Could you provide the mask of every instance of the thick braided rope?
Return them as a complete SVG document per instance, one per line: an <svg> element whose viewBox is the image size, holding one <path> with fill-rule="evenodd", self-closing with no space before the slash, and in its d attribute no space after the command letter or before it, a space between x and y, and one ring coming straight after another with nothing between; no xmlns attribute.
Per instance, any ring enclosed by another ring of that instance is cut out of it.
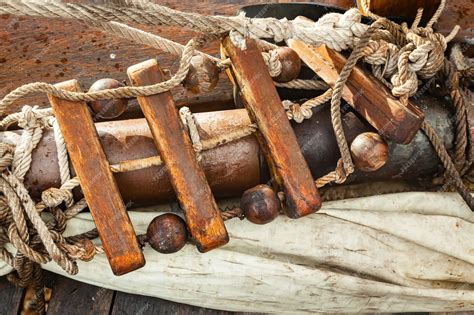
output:
<svg viewBox="0 0 474 315"><path fill-rule="evenodd" d="M424 121L421 126L421 128L432 144L444 167L449 181L453 182L454 185L463 198L471 209L474 211L474 199L467 188L464 184L458 172L441 140L439 138L434 129L428 122Z"/></svg>
<svg viewBox="0 0 474 315"><path fill-rule="evenodd" d="M340 109L342 94L342 90L346 82L357 62L364 54L364 48L369 41L371 37L377 30L390 23L385 18L381 18L372 24L367 31L359 41L349 57L340 74L334 86L331 102L331 115L332 123L336 138L344 165L345 170L347 175L351 174L354 170L352 159L342 125L342 118Z"/></svg>
<svg viewBox="0 0 474 315"><path fill-rule="evenodd" d="M368 27L360 22L360 14L357 9L351 9L343 15L334 13L328 14L327 18L322 18L311 27L306 27L292 23L291 21L268 18L249 19L241 16L232 17L222 16L206 16L193 13L185 13L152 3L140 1L126 1L124 6L85 5L81 4L39 0L0 0L0 14L6 14L36 16L81 20L90 23L114 21L127 24L134 23L139 24L177 26L191 29L203 34L217 37L232 30L236 30L242 34L247 34L253 38L270 38L278 42L291 38L297 38L311 44L325 44L329 47L338 50L346 49L352 45L355 37L362 35Z"/></svg>

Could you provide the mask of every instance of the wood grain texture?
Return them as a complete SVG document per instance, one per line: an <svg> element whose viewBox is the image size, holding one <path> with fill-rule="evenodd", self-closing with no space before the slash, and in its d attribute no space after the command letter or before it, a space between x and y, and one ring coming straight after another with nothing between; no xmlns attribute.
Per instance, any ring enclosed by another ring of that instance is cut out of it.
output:
<svg viewBox="0 0 474 315"><path fill-rule="evenodd" d="M424 118L423 112L409 101L407 107L391 95L389 90L367 71L366 71L356 65L349 77L342 91L342 98L365 118L382 135L397 143L407 144L411 141L418 131ZM289 46L295 50L303 61L320 77L333 88L345 63L347 59L339 53L328 48L324 45L315 47L298 40L289 40Z"/></svg>
<svg viewBox="0 0 474 315"><path fill-rule="evenodd" d="M178 68L178 58L167 53L106 34L79 22L65 19L54 19L0 15L0 69L8 69L8 71L0 71L0 97L5 95L22 84L40 81L51 83L79 77L85 91L94 83L100 78L109 77L122 81L127 80L125 70L132 65L159 55L161 66L172 71ZM261 3L299 2L301 0L215 0L197 1L155 0L154 2L182 11L213 15L235 15L242 6ZM172 92L177 105L180 106L185 103L192 108L193 112L222 109L223 103L228 109L232 102L232 86L223 73L221 79L215 90L208 93L197 95L188 94L183 87L174 88ZM142 29L184 44L196 34L191 31L174 27L154 27L133 25ZM38 105L43 108L49 106L47 96L35 93L17 102L7 109L7 113L18 112L24 104ZM218 55L220 42L216 41L205 45L201 50L214 55ZM129 103L130 110L125 117L136 117L139 108L135 100ZM353 0L320 0L321 3L338 4L348 7ZM77 2L87 4L111 4L106 0L73 0Z"/></svg>
<svg viewBox="0 0 474 315"><path fill-rule="evenodd" d="M121 292L117 292L115 298L113 307L110 313L112 315L126 315L130 314L149 315L252 315L256 315L259 313L230 312L210 309L172 302L161 299L129 294Z"/></svg>
<svg viewBox="0 0 474 315"><path fill-rule="evenodd" d="M47 315L63 315L61 314L76 315L90 314L99 315L108 315L113 304L114 291L82 283L65 277L59 276L49 272L45 272L45 286L52 290L51 298L48 306Z"/></svg>
<svg viewBox="0 0 474 315"><path fill-rule="evenodd" d="M179 201L184 210L187 226L200 252L205 252L225 244L230 241L218 207L211 191L203 170L197 161L195 152L189 136L185 130L174 102L171 93L167 92L147 97L138 97L138 101L146 118L153 135L154 140L162 158ZM133 86L151 85L164 81L164 76L155 59L153 59L128 68L128 74Z"/></svg>
<svg viewBox="0 0 474 315"><path fill-rule="evenodd" d="M6 277L0 277L0 314L5 315L14 315L18 314L20 309L24 290L23 288L17 288L6 279Z"/></svg>
<svg viewBox="0 0 474 315"><path fill-rule="evenodd" d="M272 79L267 70L266 66L254 40L248 39L246 49L242 50L234 45L229 37L223 40L222 46L225 52L230 58L232 62L232 72L241 90L245 105L253 121L257 123L259 129L257 137L269 164L272 175L277 184L284 191L287 205L286 210L289 217L296 218L316 212L321 207L321 200L310 171L299 146L293 130L288 120Z"/></svg>
<svg viewBox="0 0 474 315"><path fill-rule="evenodd" d="M108 161L100 142L87 104L80 102L73 102L62 100L50 95L49 98L59 126L63 135L72 163L81 183L81 187L101 238L104 249L114 274L121 275L139 268L146 263L115 180L110 170ZM81 91L79 84L76 80L71 80L56 85L58 88L77 92Z"/></svg>
<svg viewBox="0 0 474 315"><path fill-rule="evenodd" d="M100 78L109 77L122 81L127 79L125 69L129 66L148 59L159 54L161 65L172 70L177 69L177 59L171 55L103 33L82 23L67 20L1 15L0 20L0 69L8 69L8 71L0 71L0 95L4 96L15 88L23 84L40 81L52 83L72 78L80 78L85 90L94 82ZM206 14L234 15L244 5L264 3L301 2L301 0L234 0L179 1L173 0L154 1L181 11ZM472 28L473 24L472 13L473 8L470 1L448 1L447 7L438 24L444 34L449 33L454 25L461 24L462 30L458 38L462 39L473 38ZM228 104L232 104L232 86L225 76L221 74L221 79L215 91L197 96L187 94L184 88L179 87L172 91L177 105L185 103L193 107L194 112L211 103L213 109L219 109L216 99L226 100ZM172 27L139 27L184 44L194 35L192 32ZM27 97L8 108L7 113L17 112L25 104L38 105L43 108L50 106L45 95L36 94ZM356 5L353 0L319 0L318 3L335 5L346 9ZM213 42L202 49L208 53L217 54L219 43ZM107 0L74 0L78 2L88 4L103 4ZM130 104L131 112L128 117L135 117L138 107L134 100Z"/></svg>

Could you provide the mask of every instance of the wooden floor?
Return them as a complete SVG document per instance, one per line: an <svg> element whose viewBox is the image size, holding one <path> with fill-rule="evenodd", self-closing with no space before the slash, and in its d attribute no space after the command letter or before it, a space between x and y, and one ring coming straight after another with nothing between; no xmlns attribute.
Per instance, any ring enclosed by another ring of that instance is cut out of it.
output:
<svg viewBox="0 0 474 315"><path fill-rule="evenodd" d="M241 315L249 313L237 313L207 309L172 302L161 299L129 294L114 291L89 285L60 276L45 271L46 287L52 289L51 301L49 303L47 314L54 315L64 315L62 314L74 315L95 314L93 315L110 314L118 315L125 314L136 314L141 315L154 314L178 314L182 315L191 314L205 314L218 315L237 314ZM24 290L16 287L9 283L5 277L0 277L0 315L13 315L20 314L22 309L22 302L24 295Z"/></svg>

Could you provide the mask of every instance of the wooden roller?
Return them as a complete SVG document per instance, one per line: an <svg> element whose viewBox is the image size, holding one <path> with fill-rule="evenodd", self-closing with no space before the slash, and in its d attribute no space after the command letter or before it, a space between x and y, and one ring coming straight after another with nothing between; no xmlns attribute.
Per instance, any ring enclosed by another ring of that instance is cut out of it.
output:
<svg viewBox="0 0 474 315"><path fill-rule="evenodd" d="M166 166L170 179L179 201L184 210L187 225L199 251L205 252L227 243L229 238L218 207L215 201L203 170L198 163L190 138L185 130L170 92L157 95L137 98L152 133L155 143ZM163 81L164 76L156 60L152 59L128 68L128 74L133 86L152 85Z"/></svg>
<svg viewBox="0 0 474 315"><path fill-rule="evenodd" d="M342 98L350 105L375 128L382 135L397 143L407 144L412 140L418 131L424 118L424 113L409 100L407 107L391 95L390 91L371 74L361 68L356 66L349 77L342 91ZM347 61L343 55L322 45L315 47L298 40L289 40L289 45L312 70L327 83L332 87L334 87L340 72Z"/></svg>
<svg viewBox="0 0 474 315"><path fill-rule="evenodd" d="M301 151L292 128L288 120L275 86L255 41L250 39L246 39L246 49L242 50L233 43L228 36L222 43L223 52L232 60L232 73L241 90L245 105L253 121L257 123L259 129L257 135L258 140L268 162L274 180L284 191L286 198L286 210L289 217L296 218L316 212L321 207L321 200L316 186L310 171Z"/></svg>
<svg viewBox="0 0 474 315"><path fill-rule="evenodd" d="M72 163L81 183L81 187L92 215L114 275L122 275L137 269L145 265L145 261L134 230L121 197L119 190L102 147L92 118L86 103L61 100L49 94L50 102L66 144ZM78 80L71 80L56 85L57 88L74 92L82 92Z"/></svg>

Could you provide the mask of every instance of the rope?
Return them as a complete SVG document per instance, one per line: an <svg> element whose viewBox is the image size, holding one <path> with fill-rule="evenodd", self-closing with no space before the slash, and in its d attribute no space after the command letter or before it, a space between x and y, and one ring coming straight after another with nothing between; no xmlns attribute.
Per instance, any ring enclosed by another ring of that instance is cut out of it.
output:
<svg viewBox="0 0 474 315"><path fill-rule="evenodd" d="M273 39L276 43L292 38L296 38L311 44L325 44L329 47L339 51L351 47L355 39L365 32L368 27L360 22L360 14L357 9L352 9L343 14L330 13L316 22L310 27L291 22L285 19L263 18L250 19L242 16L229 17L225 16L206 16L193 13L185 13L146 1L122 1L117 5L113 6L97 5L87 5L75 3L64 3L55 1L33 0L0 0L0 14L5 14L48 17L53 18L63 18L83 21L87 23L108 22L112 21L127 24L158 25L175 26L188 29L217 38L224 34L234 30L253 38L262 38Z"/></svg>
<svg viewBox="0 0 474 315"><path fill-rule="evenodd" d="M471 195L469 191L462 181L461 177L458 172L447 151L442 142L437 135L434 129L428 122L424 121L421 126L421 128L432 144L442 163L445 168L446 175L456 188L471 209L474 209L474 199Z"/></svg>

